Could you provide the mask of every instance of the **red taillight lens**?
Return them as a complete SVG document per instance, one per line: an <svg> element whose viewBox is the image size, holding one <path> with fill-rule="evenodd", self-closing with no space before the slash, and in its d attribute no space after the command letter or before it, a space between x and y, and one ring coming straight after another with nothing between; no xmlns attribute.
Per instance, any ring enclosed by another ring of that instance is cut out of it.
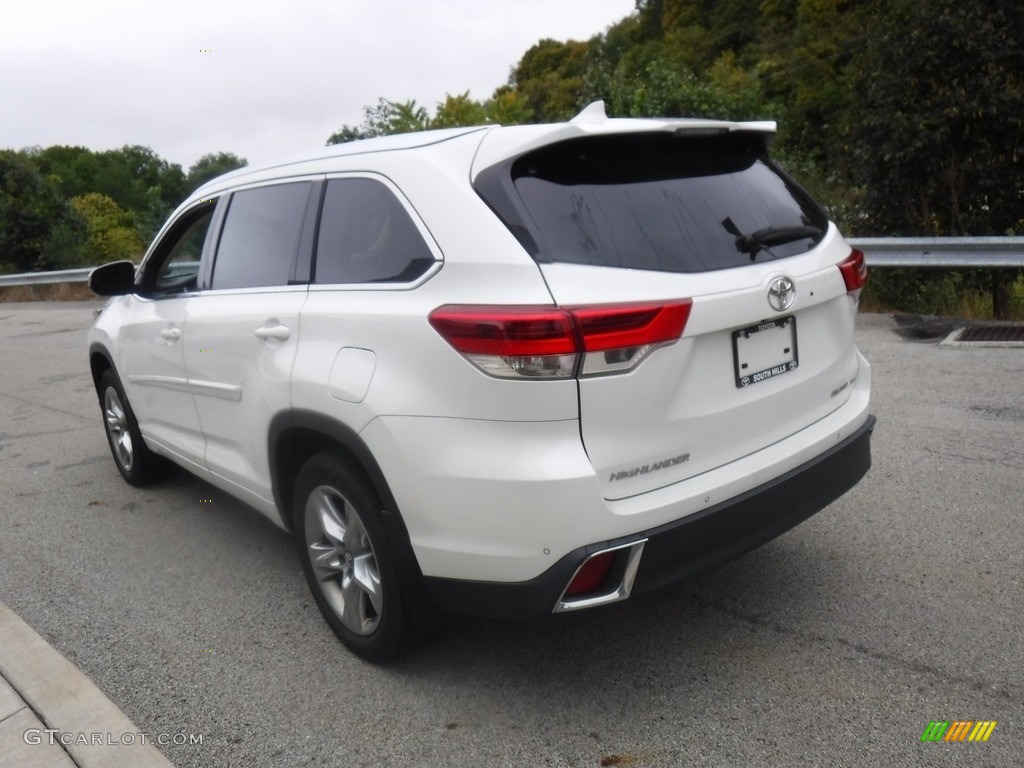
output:
<svg viewBox="0 0 1024 768"><path fill-rule="evenodd" d="M849 257L838 265L844 279L848 293L850 293L861 290L867 281L867 269L863 252L853 248Z"/></svg>
<svg viewBox="0 0 1024 768"><path fill-rule="evenodd" d="M692 301L688 299L679 302L638 305L569 308L578 322L582 333L585 351L590 352L633 347L676 340L680 337L689 317Z"/></svg>
<svg viewBox="0 0 1024 768"><path fill-rule="evenodd" d="M580 327L584 348L584 357L580 372L582 377L623 373L633 370L659 345L677 340L683 333L693 301L685 299L675 302L569 308Z"/></svg>
<svg viewBox="0 0 1024 768"><path fill-rule="evenodd" d="M583 564L575 575L564 593L564 597L575 597L599 591L605 585L615 560L616 552L612 551L599 554L592 557Z"/></svg>
<svg viewBox="0 0 1024 768"><path fill-rule="evenodd" d="M486 373L501 378L528 378L539 379L568 378L574 374L578 359L576 333L572 318L567 311L553 307L448 305L439 308L430 314L429 322L453 348Z"/></svg>
<svg viewBox="0 0 1024 768"><path fill-rule="evenodd" d="M429 318L431 325L458 351L465 354L520 355L552 355L576 353L573 325L569 313L561 309L545 307L446 306L433 311Z"/></svg>
<svg viewBox="0 0 1024 768"><path fill-rule="evenodd" d="M634 369L657 345L678 340L685 328L692 302L686 299L672 302L563 308L551 307L465 305L442 306L430 314L429 322L453 348L490 375L506 378L566 378L576 375L580 356L584 358L578 374L584 376L623 372Z"/></svg>

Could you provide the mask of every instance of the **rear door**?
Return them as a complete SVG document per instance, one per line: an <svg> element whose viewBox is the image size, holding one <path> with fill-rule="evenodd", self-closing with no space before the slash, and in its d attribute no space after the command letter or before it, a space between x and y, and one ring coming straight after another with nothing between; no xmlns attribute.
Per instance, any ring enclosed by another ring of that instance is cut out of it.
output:
<svg viewBox="0 0 1024 768"><path fill-rule="evenodd" d="M556 303L566 307L692 299L690 315L680 339L646 353L635 365L621 365L623 349L587 357L614 356L581 369L579 384L582 439L608 499L617 499L652 490L724 465L792 435L842 405L858 368L853 341L855 306L838 265L851 251L817 205L768 161L763 134L739 132L691 135L679 131L588 137L559 142L521 157L507 167L533 250Z"/></svg>

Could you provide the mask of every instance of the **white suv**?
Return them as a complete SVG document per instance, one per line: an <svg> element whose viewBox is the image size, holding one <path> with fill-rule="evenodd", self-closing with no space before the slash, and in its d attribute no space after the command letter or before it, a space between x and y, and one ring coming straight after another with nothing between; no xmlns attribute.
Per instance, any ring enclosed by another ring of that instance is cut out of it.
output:
<svg viewBox="0 0 1024 768"><path fill-rule="evenodd" d="M330 147L314 155L229 173L197 190L166 222L137 270L126 261L99 267L90 278L95 292L112 297L88 337L91 366L115 464L132 485L152 480L167 458L256 508L295 536L312 593L330 626L350 650L371 661L391 657L410 629L426 629L446 613L533 618L614 603L738 556L793 527L853 487L870 466L869 366L853 345L858 296L866 278L863 255L848 245L819 206L766 156L775 123L607 119L599 102L567 124L508 127L488 126L393 136Z"/></svg>

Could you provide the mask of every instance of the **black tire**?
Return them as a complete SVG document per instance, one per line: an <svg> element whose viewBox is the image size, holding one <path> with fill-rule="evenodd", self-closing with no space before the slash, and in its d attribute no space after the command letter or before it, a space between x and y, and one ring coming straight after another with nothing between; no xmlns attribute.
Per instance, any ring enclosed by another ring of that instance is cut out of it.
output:
<svg viewBox="0 0 1024 768"><path fill-rule="evenodd" d="M149 450L140 433L137 421L119 380L112 370L107 369L100 378L97 390L109 446L117 468L125 481L134 486L144 486L165 475L169 468L169 463Z"/></svg>
<svg viewBox="0 0 1024 768"><path fill-rule="evenodd" d="M363 660L379 663L391 659L402 650L408 637L410 624L405 610L395 561L381 521L381 504L372 486L362 473L350 467L336 454L327 452L314 456L303 465L297 476L294 504L294 533L304 572L316 602L328 624L344 645Z"/></svg>

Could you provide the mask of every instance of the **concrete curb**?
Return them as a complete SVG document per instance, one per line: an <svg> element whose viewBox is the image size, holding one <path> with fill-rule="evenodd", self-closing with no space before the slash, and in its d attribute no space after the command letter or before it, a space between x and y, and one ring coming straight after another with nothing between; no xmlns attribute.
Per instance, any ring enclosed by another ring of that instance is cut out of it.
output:
<svg viewBox="0 0 1024 768"><path fill-rule="evenodd" d="M144 735L91 681L4 604L0 603L0 762L0 768L174 768L148 736Z"/></svg>

